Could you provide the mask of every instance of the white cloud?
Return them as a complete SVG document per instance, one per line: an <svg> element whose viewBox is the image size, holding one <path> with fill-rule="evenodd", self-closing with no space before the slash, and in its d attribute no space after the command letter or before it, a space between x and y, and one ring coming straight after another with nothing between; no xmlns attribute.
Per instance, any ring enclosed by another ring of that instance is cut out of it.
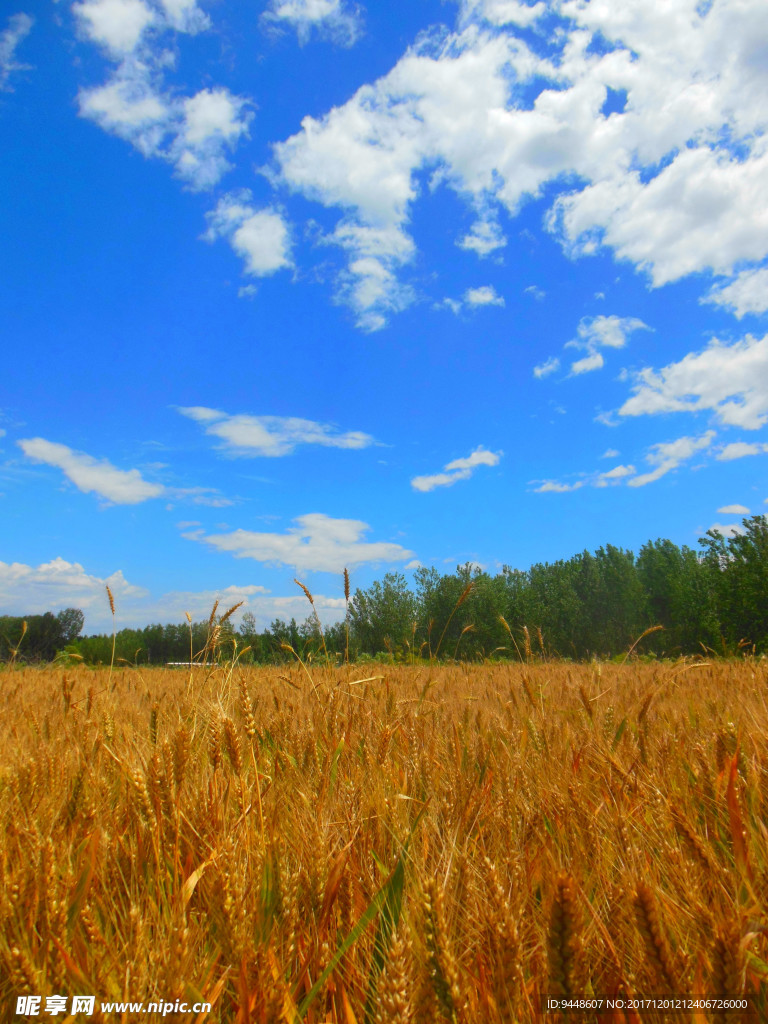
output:
<svg viewBox="0 0 768 1024"><path fill-rule="evenodd" d="M204 89L192 97L184 101L185 119L184 135L187 141L194 145L202 143L211 137L220 135L229 140L235 139L244 132L245 127L239 119L240 107L226 90L219 88L214 90Z"/></svg>
<svg viewBox="0 0 768 1024"><path fill-rule="evenodd" d="M326 243L340 246L351 255L346 271L338 276L337 298L351 307L357 315L357 325L367 331L376 331L385 326L390 313L403 311L415 300L415 293L411 287L400 282L397 275L401 267L410 262L416 251L411 240L395 226L373 227L342 220Z"/></svg>
<svg viewBox="0 0 768 1024"><path fill-rule="evenodd" d="M301 44L307 43L314 30L322 37L330 38L341 45L350 46L356 42L362 29L361 15L357 6L338 0L271 0L269 8L263 16L265 21L274 25L289 25L296 29Z"/></svg>
<svg viewBox="0 0 768 1024"><path fill-rule="evenodd" d="M576 361L571 364L571 373L576 375L597 370L602 368L604 364L604 358L600 352L595 351L579 360Z"/></svg>
<svg viewBox="0 0 768 1024"><path fill-rule="evenodd" d="M433 308L438 309L449 309L456 315L460 314L462 307L462 301L447 297L434 304Z"/></svg>
<svg viewBox="0 0 768 1024"><path fill-rule="evenodd" d="M469 479L478 466L497 466L504 452L495 453L487 450L480 446L473 451L469 456L452 460L443 467L443 472L431 475L415 476L411 481L411 486L419 492L426 493L438 487L445 487L450 486L459 481Z"/></svg>
<svg viewBox="0 0 768 1024"><path fill-rule="evenodd" d="M547 480L542 482L539 486L534 489L535 493L565 493L579 489L584 486L584 481L577 481L571 484L559 482L554 480Z"/></svg>
<svg viewBox="0 0 768 1024"><path fill-rule="evenodd" d="M222 588L198 591L176 590L154 597L145 594L144 599L121 603L116 600L116 613L121 625L131 622L137 625L146 625L152 622L183 622L188 611L193 621L208 620L215 602L219 604L218 613L220 614L242 601L243 605L231 620L235 623L246 610L257 611L263 602L270 603L275 600L268 589L259 585L230 585Z"/></svg>
<svg viewBox="0 0 768 1024"><path fill-rule="evenodd" d="M718 514L748 515L750 513L750 509L740 504L732 504L717 509Z"/></svg>
<svg viewBox="0 0 768 1024"><path fill-rule="evenodd" d="M593 486L600 487L605 487L611 484L619 483L626 478L634 476L636 472L635 465L620 465L611 470L600 474L593 482Z"/></svg>
<svg viewBox="0 0 768 1024"><path fill-rule="evenodd" d="M449 308L456 316L467 306L474 309L494 305L504 307L505 303L504 297L498 295L493 286L479 286L481 287L467 289L462 299L454 299L447 297L434 304L434 308Z"/></svg>
<svg viewBox="0 0 768 1024"><path fill-rule="evenodd" d="M498 464L503 454L502 452L494 453L484 449L478 446L468 457L464 457L453 460L444 467L446 471L456 471L473 470L477 467L482 465L492 467Z"/></svg>
<svg viewBox="0 0 768 1024"><path fill-rule="evenodd" d="M118 504L137 504L152 498L158 497L164 493L164 487L145 481L137 469L125 470L118 469L106 459L99 460L87 454L75 451L65 445L38 438L18 440L18 444L26 456L36 462L42 463L61 469L65 476L83 493L94 493L108 501Z"/></svg>
<svg viewBox="0 0 768 1024"><path fill-rule="evenodd" d="M599 457L603 459L608 458L613 458L618 457L620 453L617 449L609 448Z"/></svg>
<svg viewBox="0 0 768 1024"><path fill-rule="evenodd" d="M177 411L204 426L205 433L221 440L220 449L232 455L255 457L279 457L289 455L300 445L311 445L358 450L375 444L374 437L359 431L338 432L333 426L297 417L257 416L246 414L232 415L205 407L184 407Z"/></svg>
<svg viewBox="0 0 768 1024"><path fill-rule="evenodd" d="M654 468L647 473L638 476L635 465L619 465L608 471L582 475L582 479L571 484L553 480L544 481L535 489L535 493L564 493L586 486L601 488L625 484L631 487L640 487L653 482L675 469L698 452L709 449L713 440L716 435L714 431L709 431L697 438L683 437L671 442L664 442L651 446L644 458ZM615 457L620 453L610 448L602 457Z"/></svg>
<svg viewBox="0 0 768 1024"><path fill-rule="evenodd" d="M766 180L768 176L768 152L762 152L756 144L754 155L742 163L725 153L715 153L705 146L685 149L650 182L644 183L638 171L597 183L557 200L548 224L552 230L562 232L573 255L589 255L602 243L613 249L619 259L627 260L649 273L654 286L658 287L700 271L710 270L720 274L731 274L736 263L763 259L768 253L768 218Z"/></svg>
<svg viewBox="0 0 768 1024"><path fill-rule="evenodd" d="M107 49L116 65L104 85L79 90L78 101L81 115L95 122L104 130L125 139L146 157L159 158L173 165L178 176L194 189L212 188L231 167L226 154L248 135L248 126L252 118L248 100L221 87L207 88L185 98L165 85L165 75L173 62L163 42L166 33L193 34L210 26L207 17L192 0L162 0L161 7L150 7L142 0L85 0L72 6L86 37Z"/></svg>
<svg viewBox="0 0 768 1024"><path fill-rule="evenodd" d="M732 442L722 447L716 457L718 461L731 461L745 457L761 454L768 452L768 444L760 443Z"/></svg>
<svg viewBox="0 0 768 1024"><path fill-rule="evenodd" d="M460 248L474 252L482 258L507 245L507 241L497 221L489 218L476 220L469 233L463 236L457 243Z"/></svg>
<svg viewBox="0 0 768 1024"><path fill-rule="evenodd" d="M90 610L94 609L106 619L109 615L106 585L110 587L118 607L123 599L144 597L149 592L128 582L119 570L104 578L86 573L82 565L58 557L36 567L20 563L0 563L0 609L7 613L20 614L41 614L48 610L56 611L66 607L78 607L86 613L90 622Z"/></svg>
<svg viewBox="0 0 768 1024"><path fill-rule="evenodd" d="M621 348L626 345L627 337L634 331L641 329L650 330L645 323L637 318L599 315L595 317L588 317L581 320L577 329L577 337L566 343L566 348L574 348L586 350L588 355L572 363L571 372L576 375L602 368L605 360L598 349L605 348Z"/></svg>
<svg viewBox="0 0 768 1024"><path fill-rule="evenodd" d="M273 208L257 210L252 204L252 196L248 189L222 196L214 210L207 215L209 227L205 237L210 241L223 237L227 239L235 252L244 260L246 273L255 276L268 276L279 270L292 266L290 233L282 214Z"/></svg>
<svg viewBox="0 0 768 1024"><path fill-rule="evenodd" d="M594 417L594 421L611 428L618 426L619 422L616 418L613 411L609 411L607 412L600 412Z"/></svg>
<svg viewBox="0 0 768 1024"><path fill-rule="evenodd" d="M683 437L671 442L664 442L652 445L644 460L655 467L651 472L634 477L628 480L628 487L640 487L656 481L689 459L698 452L709 448L713 439L716 435L714 431L709 431L697 438Z"/></svg>
<svg viewBox="0 0 768 1024"><path fill-rule="evenodd" d="M9 80L12 73L22 70L27 70L30 66L19 63L15 60L15 53L16 49L29 33L33 24L33 19L24 13L18 13L11 16L8 20L7 27L0 34L0 91L10 90Z"/></svg>
<svg viewBox="0 0 768 1024"><path fill-rule="evenodd" d="M366 541L362 538L370 529L369 525L359 520L335 519L320 513L310 513L292 520L297 524L285 533L262 533L239 529L227 533L206 535L201 531L183 535L189 539L204 543L220 551L229 553L238 558L248 558L272 565L289 566L298 571L318 571L341 572L345 566L350 569L365 563L397 562L412 558L414 553L395 543Z"/></svg>
<svg viewBox="0 0 768 1024"><path fill-rule="evenodd" d="M513 0L465 0L457 32L424 34L387 74L320 118L305 117L300 132L274 148L280 182L364 226L408 231L411 206L425 191L418 172L428 170L430 185L449 187L487 224L497 223L502 209L514 216L527 196L538 196L549 182L560 191L548 222L571 253L587 254L604 245L649 274L655 286L707 269L728 276L768 257L768 113L762 99L768 89L768 24L763 16L764 0L674 0L649 6L645 0L593 0L531 5ZM545 13L559 23L546 36L529 33L523 42L517 29ZM461 242L481 254L496 239L487 227L471 231ZM602 112L610 90L627 96L622 111ZM396 276L408 269L404 263L386 269Z"/></svg>
<svg viewBox="0 0 768 1024"><path fill-rule="evenodd" d="M525 294L529 294L537 301L542 301L546 296L546 292L534 285L532 285L525 288L524 291Z"/></svg>
<svg viewBox="0 0 768 1024"><path fill-rule="evenodd" d="M529 25L546 12L547 6L544 2L526 3L521 0L463 0L463 15L465 19L476 18L486 21L495 26L501 26L507 24L514 24L524 27Z"/></svg>
<svg viewBox="0 0 768 1024"><path fill-rule="evenodd" d="M722 536L730 538L744 534L745 530L743 526L739 524L726 524L714 523L709 528L710 531L721 534Z"/></svg>
<svg viewBox="0 0 768 1024"><path fill-rule="evenodd" d="M413 173L423 164L444 162L444 140L469 154L474 144L480 144L473 126L477 121L476 102L502 107L507 87L501 72L511 49L503 39L489 40L477 51L448 42L443 56L433 54L431 41L412 49L383 80L362 87L346 105L333 109L321 120L305 117L300 133L274 147L281 182L329 206L338 206L344 212L339 226L346 236L351 274L375 270L374 278L381 278L378 289L368 298L368 315L381 323L412 299L411 293L398 291L398 276L415 255L415 247L406 232L410 204L419 192ZM481 253L500 240L493 228L476 226L462 243ZM449 183L454 187L454 168L449 168ZM478 184L472 191L479 197L484 189ZM367 242L364 252L359 247L362 238ZM360 300L351 290L348 297Z"/></svg>
<svg viewBox="0 0 768 1024"><path fill-rule="evenodd" d="M185 501L192 504L216 508L232 507L236 502L221 495L216 489L199 487L186 488L164 487L162 496L173 501ZM174 505L167 505L169 509Z"/></svg>
<svg viewBox="0 0 768 1024"><path fill-rule="evenodd" d="M159 0L170 25L178 31L193 34L206 29L210 27L210 19L197 5L196 0Z"/></svg>
<svg viewBox="0 0 768 1024"><path fill-rule="evenodd" d="M246 137L251 116L244 98L232 95L225 89L205 89L189 99L178 99L164 91L158 72L142 59L131 57L123 62L105 85L81 91L78 97L81 115L94 121L102 128L128 141L146 157L158 158L174 165L177 175L195 189L209 188L216 184L231 166L225 155L240 137Z"/></svg>
<svg viewBox="0 0 768 1024"><path fill-rule="evenodd" d="M138 46L144 33L156 20L156 13L142 0L85 0L72 4L72 10L78 19L85 34L92 41L105 47L115 55L119 56L132 51Z"/></svg>
<svg viewBox="0 0 768 1024"><path fill-rule="evenodd" d="M723 306L732 311L740 319L747 314L760 314L768 311L768 268L764 268L741 271L730 284L717 286L701 301Z"/></svg>
<svg viewBox="0 0 768 1024"><path fill-rule="evenodd" d="M475 288L471 288L466 291L464 297L464 301L471 306L483 306L492 305L505 306L505 301L503 296L499 296L496 292L494 286L482 286Z"/></svg>
<svg viewBox="0 0 768 1024"><path fill-rule="evenodd" d="M557 371L560 366L560 361L557 357L551 356L544 363L536 365L533 369L533 374L537 379L541 379Z"/></svg>
<svg viewBox="0 0 768 1024"><path fill-rule="evenodd" d="M232 621L237 621L245 610L253 611L257 619L257 629L264 630L276 617L301 620L307 617L308 606L304 595L277 596L261 585L232 585L200 591L174 590L154 597L146 588L130 583L120 569L105 577L88 573L81 564L57 558L37 566L0 562L0 614L38 614L70 607L80 608L85 614L85 634L112 631L112 619L106 591L108 585L115 600L117 628L142 627L153 622L184 622L187 611L194 621L206 620L217 600L221 612L243 600L243 606ZM345 608L344 597L330 597L313 592L314 601L323 621L335 621L343 617Z"/></svg>
<svg viewBox="0 0 768 1024"><path fill-rule="evenodd" d="M679 362L670 364L660 370L646 369L635 374L632 397L626 401L619 411L624 417L668 412L710 410L723 424L756 430L768 422L768 334L760 340L748 335L743 339L730 345L715 339L702 351L688 354Z"/></svg>

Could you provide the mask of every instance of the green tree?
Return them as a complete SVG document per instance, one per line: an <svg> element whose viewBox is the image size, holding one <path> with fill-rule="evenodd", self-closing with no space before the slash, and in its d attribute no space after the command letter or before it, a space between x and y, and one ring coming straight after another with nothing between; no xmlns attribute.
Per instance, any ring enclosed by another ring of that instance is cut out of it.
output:
<svg viewBox="0 0 768 1024"><path fill-rule="evenodd" d="M393 572L385 574L382 582L377 581L367 590L357 589L350 602L350 629L357 647L372 655L386 650L405 649L405 640L412 642L414 622L417 616L416 596L410 591L404 574Z"/></svg>

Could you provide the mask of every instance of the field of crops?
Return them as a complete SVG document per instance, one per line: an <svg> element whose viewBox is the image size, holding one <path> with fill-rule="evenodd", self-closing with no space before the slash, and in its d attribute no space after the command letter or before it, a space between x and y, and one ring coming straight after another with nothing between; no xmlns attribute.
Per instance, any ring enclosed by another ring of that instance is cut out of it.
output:
<svg viewBox="0 0 768 1024"><path fill-rule="evenodd" d="M768 662L749 660L722 663L447 665L244 668L227 664L189 669L16 668L0 673L0 872L0 1018L12 1020L19 995L95 995L95 1014L54 1020L149 1020L149 1015L103 1013L100 1000L212 1002L210 1014L169 1013L164 1019L187 1021L506 1024L536 1019L548 996L603 999L603 1009L578 1020L744 1020L712 1007L683 1012L610 1010L607 1004L652 996L750 998L754 1019L768 1019Z"/></svg>

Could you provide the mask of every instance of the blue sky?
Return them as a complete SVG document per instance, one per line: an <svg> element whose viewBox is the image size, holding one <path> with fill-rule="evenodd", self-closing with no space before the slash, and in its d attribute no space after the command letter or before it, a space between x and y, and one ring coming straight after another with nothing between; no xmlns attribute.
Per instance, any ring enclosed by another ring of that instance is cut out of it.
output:
<svg viewBox="0 0 768 1024"><path fill-rule="evenodd" d="M0 309L5 355L0 400L0 612L32 613L74 605L86 611L86 632L111 627L104 587L114 590L120 626L206 616L213 601L245 600L260 624L310 611L293 578L307 582L326 620L343 609L342 569L362 588L387 571L475 562L495 573L610 543L634 549L660 535L691 546L708 527L734 530L745 514L766 512L768 438L768 15L763 1L485 0L350 3L346 0L91 0L20 3L0 19Z"/></svg>

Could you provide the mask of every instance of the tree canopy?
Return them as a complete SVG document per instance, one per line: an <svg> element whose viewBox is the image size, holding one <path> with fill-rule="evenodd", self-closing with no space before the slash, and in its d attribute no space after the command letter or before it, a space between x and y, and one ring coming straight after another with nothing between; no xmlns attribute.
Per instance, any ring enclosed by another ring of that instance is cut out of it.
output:
<svg viewBox="0 0 768 1024"><path fill-rule="evenodd" d="M407 660L422 657L521 657L535 655L581 659L619 655L650 627L663 626L643 639L642 651L670 657L707 651L730 655L744 649L768 653L768 522L764 516L751 516L730 538L711 530L699 540L700 552L665 539L646 542L637 554L608 544L592 553L583 551L566 560L532 565L526 571L506 566L495 575L468 563L447 574L424 566L415 570L412 584L397 571L352 594L345 621L324 626L325 648L340 658L346 650L348 630L350 658L384 656ZM254 615L246 610L237 629L226 621L226 636L247 661L272 662L303 656L318 656L322 646L315 616L301 623L277 619L260 632ZM83 613L70 607L60 612L26 617L27 631L16 657L26 660L50 660L67 645L89 663L111 661L112 635L81 636ZM132 663L186 661L206 645L208 621L119 630L115 643L116 658ZM0 617L0 657L7 660L17 646L25 616Z"/></svg>

